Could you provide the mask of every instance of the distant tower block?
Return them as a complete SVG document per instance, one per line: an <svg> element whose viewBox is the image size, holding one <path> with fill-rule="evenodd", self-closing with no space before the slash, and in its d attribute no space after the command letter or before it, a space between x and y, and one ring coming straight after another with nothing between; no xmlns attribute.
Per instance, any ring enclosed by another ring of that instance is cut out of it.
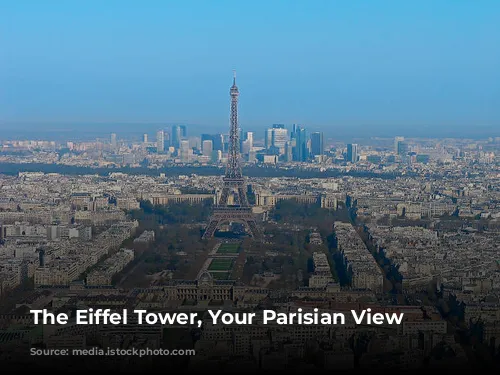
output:
<svg viewBox="0 0 500 375"><path fill-rule="evenodd" d="M260 235L252 209L248 203L246 192L245 180L243 176L240 161L238 117L238 101L239 91L236 85L236 76L234 72L233 84L230 90L231 103L230 112L230 136L228 158L225 175L223 179L223 185L222 190L218 204L214 209L212 216L203 236L203 238L208 238L213 237L216 231L221 224L234 221L242 223L252 238L257 239ZM229 204L230 193L234 191L234 204Z"/></svg>

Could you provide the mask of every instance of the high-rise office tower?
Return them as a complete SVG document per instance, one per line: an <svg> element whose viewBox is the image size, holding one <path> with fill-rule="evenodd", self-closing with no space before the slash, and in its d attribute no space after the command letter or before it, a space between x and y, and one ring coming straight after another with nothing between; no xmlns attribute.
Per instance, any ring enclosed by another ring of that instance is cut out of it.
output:
<svg viewBox="0 0 500 375"><path fill-rule="evenodd" d="M177 125L173 125L171 128L171 146L178 148L180 147L180 143L182 139L182 132L181 127Z"/></svg>
<svg viewBox="0 0 500 375"><path fill-rule="evenodd" d="M223 135L219 133L217 134L201 134L201 141L203 144L203 141L208 140L212 141L212 144L213 150L218 150L222 151L224 150L223 141Z"/></svg>
<svg viewBox="0 0 500 375"><path fill-rule="evenodd" d="M273 129L271 128L267 129L266 128L264 141L265 145L264 145L267 150L271 148L272 144L272 133Z"/></svg>
<svg viewBox="0 0 500 375"><path fill-rule="evenodd" d="M111 146L114 150L117 146L117 137L116 133L112 133L111 135L110 144L111 142Z"/></svg>
<svg viewBox="0 0 500 375"><path fill-rule="evenodd" d="M243 139L246 141L250 141L248 142L252 145L250 146L253 147L253 132L244 132L243 137Z"/></svg>
<svg viewBox="0 0 500 375"><path fill-rule="evenodd" d="M410 148L408 143L403 141L399 141L397 145L397 155L402 156L407 156L410 151Z"/></svg>
<svg viewBox="0 0 500 375"><path fill-rule="evenodd" d="M253 132L245 132L244 131L243 136L241 143L241 154L246 155L248 155L253 147Z"/></svg>
<svg viewBox="0 0 500 375"><path fill-rule="evenodd" d="M164 148L165 150L169 148L171 146L170 141L170 133L168 131L164 131Z"/></svg>
<svg viewBox="0 0 500 375"><path fill-rule="evenodd" d="M190 153L189 142L188 140L181 140L180 145L179 152L180 150L180 157L181 161L186 162L190 161L189 160Z"/></svg>
<svg viewBox="0 0 500 375"><path fill-rule="evenodd" d="M266 129L265 136L265 148L272 151L277 154L284 153L284 148L285 144L288 139L288 132L285 128L285 124L273 124L271 128Z"/></svg>
<svg viewBox="0 0 500 375"><path fill-rule="evenodd" d="M290 162L293 161L293 147L295 140L291 140L285 143L285 160L286 162Z"/></svg>
<svg viewBox="0 0 500 375"><path fill-rule="evenodd" d="M162 153L160 152L164 152L164 141L165 135L163 130L159 130L156 135L156 142L157 152Z"/></svg>
<svg viewBox="0 0 500 375"><path fill-rule="evenodd" d="M251 149L251 145L249 141L250 140L245 140L241 142L241 148L240 146L241 154L243 155L247 155L250 153Z"/></svg>
<svg viewBox="0 0 500 375"><path fill-rule="evenodd" d="M396 136L394 140L394 153L397 154L398 154L399 144L399 142L403 142L405 139L405 138L401 136Z"/></svg>
<svg viewBox="0 0 500 375"><path fill-rule="evenodd" d="M302 162L307 161L308 156L307 147L307 138L306 129L300 126L294 125L294 135L293 139L295 140L295 146L293 149L293 160L295 161Z"/></svg>
<svg viewBox="0 0 500 375"><path fill-rule="evenodd" d="M215 163L220 162L222 158L222 151L220 150L213 150L212 153L211 157L211 161Z"/></svg>
<svg viewBox="0 0 500 375"><path fill-rule="evenodd" d="M190 149L201 149L202 147L202 142L200 137L192 136L194 137L188 137L187 140L188 140Z"/></svg>
<svg viewBox="0 0 500 375"><path fill-rule="evenodd" d="M171 128L171 136L170 140L171 142L171 146L178 148L180 147L180 144L183 139L187 138L187 127L184 125L173 125Z"/></svg>
<svg viewBox="0 0 500 375"><path fill-rule="evenodd" d="M272 148L277 151L276 153L282 155L280 154L284 154L285 150L285 145L288 140L288 131L283 127L274 127L278 125L273 125L271 143Z"/></svg>
<svg viewBox="0 0 500 375"><path fill-rule="evenodd" d="M220 149L224 152L225 151L229 151L230 141L230 134L221 134L222 138L222 149Z"/></svg>
<svg viewBox="0 0 500 375"><path fill-rule="evenodd" d="M355 163L358 161L358 145L356 144L348 144L347 147L347 153L346 158L348 162Z"/></svg>
<svg viewBox="0 0 500 375"><path fill-rule="evenodd" d="M317 155L322 156L323 156L324 152L324 142L323 133L321 132L315 132L311 134L311 151L312 155L317 156Z"/></svg>
<svg viewBox="0 0 500 375"><path fill-rule="evenodd" d="M208 140L212 140L212 136L213 135L204 133L202 134L201 135L201 141L203 144L203 141Z"/></svg>
<svg viewBox="0 0 500 375"><path fill-rule="evenodd" d="M224 139L223 134L219 133L214 135L213 136L212 140L213 144L213 149L215 150L219 150L222 152L226 151L225 150L224 145Z"/></svg>
<svg viewBox="0 0 500 375"><path fill-rule="evenodd" d="M212 157L213 146L213 144L212 140L204 140L202 143L202 151L203 155Z"/></svg>
<svg viewBox="0 0 500 375"><path fill-rule="evenodd" d="M146 134L143 134L143 143L146 143L144 144L148 143L148 134L144 133Z"/></svg>

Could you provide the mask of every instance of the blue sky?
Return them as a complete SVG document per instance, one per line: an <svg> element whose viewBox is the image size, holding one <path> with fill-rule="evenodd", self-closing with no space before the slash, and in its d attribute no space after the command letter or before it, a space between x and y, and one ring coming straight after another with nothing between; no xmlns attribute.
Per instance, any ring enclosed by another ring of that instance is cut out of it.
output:
<svg viewBox="0 0 500 375"><path fill-rule="evenodd" d="M93 123L184 123L226 129L228 122L229 98L232 70L236 68L240 93L240 122L244 128L263 127L273 123L302 123L312 130L321 129L332 132L363 129L376 135L385 129L402 134L418 129L443 129L449 133L474 127L500 132L500 1L423 0L415 1L291 1L276 0L260 1L125 1L49 1L0 0L0 122L4 128L16 124Z"/></svg>

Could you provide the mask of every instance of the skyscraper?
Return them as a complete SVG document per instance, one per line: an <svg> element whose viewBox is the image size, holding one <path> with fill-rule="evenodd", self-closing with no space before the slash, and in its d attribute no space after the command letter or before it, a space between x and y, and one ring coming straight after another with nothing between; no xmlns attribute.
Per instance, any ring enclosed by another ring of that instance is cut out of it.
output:
<svg viewBox="0 0 500 375"><path fill-rule="evenodd" d="M243 140L245 141L249 141L249 142L253 148L253 132L244 132L243 135Z"/></svg>
<svg viewBox="0 0 500 375"><path fill-rule="evenodd" d="M144 133L146 134L143 134L143 143L148 143L148 134Z"/></svg>
<svg viewBox="0 0 500 375"><path fill-rule="evenodd" d="M279 125L273 125L272 134L271 145L273 149L277 151L276 153L279 154L284 154L285 150L285 145L288 140L288 133L287 129L284 128L284 125L279 127L277 126Z"/></svg>
<svg viewBox="0 0 500 375"><path fill-rule="evenodd" d="M179 125L181 133L181 137L184 138L186 138L188 136L187 131L187 126L185 125Z"/></svg>
<svg viewBox="0 0 500 375"><path fill-rule="evenodd" d="M272 135L273 129L271 128L267 129L266 128L265 134L265 138L264 140L265 144L265 148L268 150L272 145Z"/></svg>
<svg viewBox="0 0 500 375"><path fill-rule="evenodd" d="M223 141L223 135L219 133L217 134L201 134L201 141L203 144L203 141L208 140L212 141L212 144L213 150L218 150L222 151L224 150Z"/></svg>
<svg viewBox="0 0 500 375"><path fill-rule="evenodd" d="M243 139L241 143L241 153L247 155L248 155L253 147L253 132L244 132L243 135Z"/></svg>
<svg viewBox="0 0 500 375"><path fill-rule="evenodd" d="M117 146L117 137L116 133L112 133L111 135L110 144L111 142L111 146L114 150Z"/></svg>
<svg viewBox="0 0 500 375"><path fill-rule="evenodd" d="M220 150L213 150L212 153L211 157L211 161L215 163L220 162L222 158L222 151Z"/></svg>
<svg viewBox="0 0 500 375"><path fill-rule="evenodd" d="M168 131L164 131L164 149L168 149L171 146L170 141L170 133Z"/></svg>
<svg viewBox="0 0 500 375"><path fill-rule="evenodd" d="M300 126L294 125L293 137L295 140L295 146L293 149L293 160L301 162L307 161L308 156L307 147L307 138L306 129Z"/></svg>
<svg viewBox="0 0 500 375"><path fill-rule="evenodd" d="M265 149L270 150L275 154L283 154L286 141L288 141L288 132L284 124L273 124L271 128L266 129L265 136Z"/></svg>
<svg viewBox="0 0 500 375"><path fill-rule="evenodd" d="M356 144L348 144L347 147L347 153L346 158L348 162L355 163L358 161L358 145Z"/></svg>
<svg viewBox="0 0 500 375"><path fill-rule="evenodd" d="M317 156L317 155L322 156L323 156L324 152L324 142L323 133L321 132L315 132L311 134L311 151L312 155Z"/></svg>
<svg viewBox="0 0 500 375"><path fill-rule="evenodd" d="M213 144L212 140L204 140L202 143L202 151L203 155L211 157L213 149Z"/></svg>
<svg viewBox="0 0 500 375"><path fill-rule="evenodd" d="M408 143L403 141L399 141L397 145L397 155L402 156L402 157L407 156L410 150L409 145Z"/></svg>
<svg viewBox="0 0 500 375"><path fill-rule="evenodd" d="M405 138L401 136L396 136L394 140L394 153L397 154L398 154L399 144L399 142L403 142L405 139Z"/></svg>
<svg viewBox="0 0 500 375"><path fill-rule="evenodd" d="M223 134L219 133L213 135L212 141L213 143L213 149L215 150L219 150L222 152L224 152L226 150L224 146L224 139Z"/></svg>
<svg viewBox="0 0 500 375"><path fill-rule="evenodd" d="M186 139L182 139L184 140L188 140L190 149L201 149L202 147L202 142L200 137L192 136L193 137L189 137Z"/></svg>
<svg viewBox="0 0 500 375"><path fill-rule="evenodd" d="M201 141L203 144L203 141L208 140L212 140L212 136L213 135L204 133L202 134L201 135Z"/></svg>
<svg viewBox="0 0 500 375"><path fill-rule="evenodd" d="M295 141L296 140L291 140L285 143L285 160L286 162L290 162L293 161L293 149Z"/></svg>
<svg viewBox="0 0 500 375"><path fill-rule="evenodd" d="M180 144L183 136L182 135L182 130L181 126L177 125L173 125L171 128L171 146L172 146L178 149L179 147L180 149Z"/></svg>
<svg viewBox="0 0 500 375"><path fill-rule="evenodd" d="M179 152L180 150L180 158L182 162L188 162L190 158L189 159L190 154L189 141L187 140L181 140L180 145Z"/></svg>
<svg viewBox="0 0 500 375"><path fill-rule="evenodd" d="M157 152L162 153L160 152L164 152L164 132L163 130L159 130L156 135L156 142Z"/></svg>

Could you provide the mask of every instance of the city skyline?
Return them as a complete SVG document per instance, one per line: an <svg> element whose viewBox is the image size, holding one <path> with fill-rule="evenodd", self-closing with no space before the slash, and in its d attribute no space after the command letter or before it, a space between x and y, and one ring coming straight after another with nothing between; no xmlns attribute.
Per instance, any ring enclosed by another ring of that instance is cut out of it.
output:
<svg viewBox="0 0 500 375"><path fill-rule="evenodd" d="M23 123L0 123L1 140L56 140L62 142L74 140L87 141L99 139L107 139L110 133L116 133L124 139L142 139L144 133L153 138L159 129L167 129L180 124L171 122L149 123L55 123L50 122L42 123ZM391 139L401 134L408 138L423 139L464 139L479 140L498 137L500 133L495 127L488 127L472 126L454 131L451 129L428 126L413 127L409 130L396 127L382 131L378 128L368 129L362 127L344 126L322 130L316 126L307 126L310 132L324 132L325 140L329 139L339 142L347 143L355 141L378 139ZM201 135L205 133L227 133L226 126L206 126L186 123L182 125L190 128L193 134ZM275 122L271 121L255 127L245 126L242 130L252 132L257 135L256 139L264 139L264 131ZM287 128L292 128L293 123L286 123ZM41 125L48 127L41 129Z"/></svg>

